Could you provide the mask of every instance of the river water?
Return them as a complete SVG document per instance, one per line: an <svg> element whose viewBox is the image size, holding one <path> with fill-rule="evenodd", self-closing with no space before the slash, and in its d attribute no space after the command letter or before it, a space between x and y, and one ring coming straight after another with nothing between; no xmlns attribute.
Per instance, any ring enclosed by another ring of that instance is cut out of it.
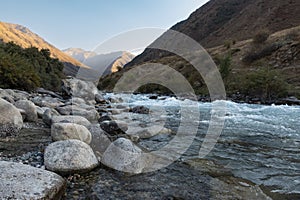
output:
<svg viewBox="0 0 300 200"><path fill-rule="evenodd" d="M300 194L300 107L296 106L274 105L270 106L260 105L240 104L228 101L225 101L226 111L224 126L216 144L211 152L204 158L213 161L230 170L235 177L239 177L250 181L258 185L271 188L272 192L284 194ZM179 100L173 97L167 97L154 100L150 99L148 95L115 95L109 94L106 96L122 97L126 102L121 104L132 106L141 105L151 107L154 111L159 111L157 115L153 114L147 122L155 121L156 117L165 118L164 126L177 131L183 116L181 112L182 106L186 106L190 111L191 115L196 112L200 113L197 135L189 149L181 156L180 160L188 160L197 158L202 143L207 131L211 116L212 107L212 103L196 103L189 100ZM151 150L156 150L162 147L172 140L160 139L155 138L152 140L142 141L140 144ZM193 123L185 124L187 130ZM155 146L153 141L160 144Z"/></svg>

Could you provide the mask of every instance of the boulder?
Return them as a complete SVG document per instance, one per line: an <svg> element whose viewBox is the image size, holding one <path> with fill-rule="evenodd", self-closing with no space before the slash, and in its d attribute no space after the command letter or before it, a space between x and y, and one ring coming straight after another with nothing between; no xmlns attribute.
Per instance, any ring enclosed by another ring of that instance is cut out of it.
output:
<svg viewBox="0 0 300 200"><path fill-rule="evenodd" d="M150 138L157 135L162 134L171 134L172 131L171 130L161 126L157 125L153 125L153 126L145 128L140 127L136 127L130 126L127 132L126 133L131 136L136 136L140 138L141 139L145 139Z"/></svg>
<svg viewBox="0 0 300 200"><path fill-rule="evenodd" d="M31 101L36 105L40 107L56 108L57 107L64 105L63 100L56 98L48 97L44 97L38 96L31 99Z"/></svg>
<svg viewBox="0 0 300 200"><path fill-rule="evenodd" d="M72 97L69 101L73 106L74 104L77 105L86 104L86 101L82 98L76 97Z"/></svg>
<svg viewBox="0 0 300 200"><path fill-rule="evenodd" d="M99 93L97 88L93 82L89 82L81 80L74 78L70 78L72 79L67 79L63 80L63 84L62 88L65 94L66 95L70 97L79 97L85 99L86 101L89 100L95 100L95 94Z"/></svg>
<svg viewBox="0 0 300 200"><path fill-rule="evenodd" d="M106 121L110 121L114 120L114 117L110 115L104 115L100 117L98 121L100 123Z"/></svg>
<svg viewBox="0 0 300 200"><path fill-rule="evenodd" d="M36 168L30 166L17 163L10 162L0 161L0 198L3 199L59 199L63 196L65 188L65 180L57 174L44 170Z"/></svg>
<svg viewBox="0 0 300 200"><path fill-rule="evenodd" d="M30 96L30 94L28 92L24 91L17 90L13 90L13 94L12 92L15 101L22 100L28 100Z"/></svg>
<svg viewBox="0 0 300 200"><path fill-rule="evenodd" d="M70 123L54 123L51 127L51 135L53 140L56 141L67 140L72 139L76 139L84 142L88 144L90 144L92 139L91 133L89 131L86 127L81 125Z"/></svg>
<svg viewBox="0 0 300 200"><path fill-rule="evenodd" d="M150 110L150 109L144 106L135 106L137 107L134 107L130 110L134 113L141 114L149 114Z"/></svg>
<svg viewBox="0 0 300 200"><path fill-rule="evenodd" d="M92 124L85 118L80 116L76 116L71 115L67 116L53 116L51 120L52 123L72 123L81 125L87 127L88 127Z"/></svg>
<svg viewBox="0 0 300 200"><path fill-rule="evenodd" d="M108 109L108 113L109 112L113 115L118 115L122 113L122 110L120 109Z"/></svg>
<svg viewBox="0 0 300 200"><path fill-rule="evenodd" d="M157 100L158 99L158 95L152 95L148 97L150 98L149 99L153 100Z"/></svg>
<svg viewBox="0 0 300 200"><path fill-rule="evenodd" d="M124 138L120 138L111 143L110 145L104 153L102 159L101 158L101 163L107 166L116 170L135 174L142 173L143 169L144 168L146 163L143 161L142 156L142 150L135 145L129 140Z"/></svg>
<svg viewBox="0 0 300 200"><path fill-rule="evenodd" d="M120 97L109 97L108 100L112 103L123 103L123 99Z"/></svg>
<svg viewBox="0 0 300 200"><path fill-rule="evenodd" d="M92 136L92 141L90 144L90 145L97 157L100 162L100 160L104 153L111 143L110 139L107 137L107 133L104 132L101 128L99 124L94 124L89 127L89 130Z"/></svg>
<svg viewBox="0 0 300 200"><path fill-rule="evenodd" d="M127 123L119 120L114 120L116 121L104 121L100 123L100 127L106 132L111 135L116 135L125 133L128 129L128 127Z"/></svg>
<svg viewBox="0 0 300 200"><path fill-rule="evenodd" d="M73 115L85 117L87 119L92 122L94 122L98 121L99 117L100 117L98 112L96 111L94 107L86 105L80 105L82 106L74 105L67 105L69 106L65 106L56 108L56 109L60 114L65 115Z"/></svg>
<svg viewBox="0 0 300 200"><path fill-rule="evenodd" d="M8 96L2 96L1 98L9 102L10 103L14 104L15 102L13 98L14 97Z"/></svg>
<svg viewBox="0 0 300 200"><path fill-rule="evenodd" d="M8 90L0 89L0 98L4 99L4 100L8 101L8 102L13 104L15 102L14 99L14 92L12 90Z"/></svg>
<svg viewBox="0 0 300 200"><path fill-rule="evenodd" d="M43 88L38 88L36 91L37 93L42 94L49 95L55 98L64 99L62 97L54 92L47 90L46 90Z"/></svg>
<svg viewBox="0 0 300 200"><path fill-rule="evenodd" d="M15 105L16 107L25 111L25 120L29 122L36 122L38 120L38 116L37 111L35 104L30 101L26 100L20 100L15 103Z"/></svg>
<svg viewBox="0 0 300 200"><path fill-rule="evenodd" d="M19 111L15 106L1 98L0 99L0 111L1 109L0 116L0 137L13 136L17 135L19 131L22 127L23 125L23 121L22 116Z"/></svg>
<svg viewBox="0 0 300 200"><path fill-rule="evenodd" d="M82 173L87 172L97 167L99 163L98 160L90 146L83 142L78 140L66 140L62 141L59 141L51 144L46 148L44 156L44 160L46 169L62 174Z"/></svg>
<svg viewBox="0 0 300 200"><path fill-rule="evenodd" d="M96 103L101 104L107 104L108 103L104 97L102 97L104 96L98 93L95 95L95 99Z"/></svg>
<svg viewBox="0 0 300 200"><path fill-rule="evenodd" d="M47 109L48 108L44 109L46 108L42 108L38 106L36 106L37 114L39 118L43 118L44 113Z"/></svg>
<svg viewBox="0 0 300 200"><path fill-rule="evenodd" d="M57 111L53 109L48 108L46 109L45 110L42 117L43 121L46 125L51 126L52 122L52 118L55 116L59 116L60 115Z"/></svg>
<svg viewBox="0 0 300 200"><path fill-rule="evenodd" d="M73 115L80 116L84 117L85 118L91 122L97 122L100 117L98 112L94 109L90 110L80 109L73 109L71 114Z"/></svg>

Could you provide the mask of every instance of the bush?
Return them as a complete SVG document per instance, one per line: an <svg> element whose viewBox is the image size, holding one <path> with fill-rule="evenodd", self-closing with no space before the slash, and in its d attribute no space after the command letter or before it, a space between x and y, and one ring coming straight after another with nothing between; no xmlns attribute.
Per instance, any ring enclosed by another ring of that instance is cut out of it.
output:
<svg viewBox="0 0 300 200"><path fill-rule="evenodd" d="M226 49L230 49L232 44L232 42L228 40L224 42L224 46Z"/></svg>
<svg viewBox="0 0 300 200"><path fill-rule="evenodd" d="M222 58L218 57L216 60L219 67L219 70L221 75L223 79L225 79L230 75L232 68L232 59L230 54Z"/></svg>
<svg viewBox="0 0 300 200"><path fill-rule="evenodd" d="M274 51L278 50L281 46L279 43L275 43L266 46L261 49L256 50L253 50L247 53L247 55L243 58L243 62L247 63L251 63L255 61L271 55Z"/></svg>
<svg viewBox="0 0 300 200"><path fill-rule="evenodd" d="M266 42L270 35L271 34L267 31L263 31L259 32L256 34L255 35L253 38L253 43L256 44L260 44Z"/></svg>
<svg viewBox="0 0 300 200"><path fill-rule="evenodd" d="M57 91L61 90L61 79L64 77L63 72L64 66L58 59L54 59L50 57L50 51L47 49L43 49L39 51L36 47L32 47L24 49L21 47L11 42L6 44L4 43L0 43L0 87L5 88L28 90L33 90L38 87L42 87L46 89Z"/></svg>
<svg viewBox="0 0 300 200"><path fill-rule="evenodd" d="M36 87L40 87L41 81L40 77L36 74L34 70L30 64L21 58L15 55L14 56L10 55L5 55L7 56L1 56L0 63L0 87L3 88L19 89L24 90L31 90Z"/></svg>
<svg viewBox="0 0 300 200"><path fill-rule="evenodd" d="M243 93L247 95L259 97L264 100L270 100L276 98L284 97L287 95L288 91L288 86L279 72L268 67L264 68L261 68L258 70L254 72L247 74L243 83L242 86Z"/></svg>

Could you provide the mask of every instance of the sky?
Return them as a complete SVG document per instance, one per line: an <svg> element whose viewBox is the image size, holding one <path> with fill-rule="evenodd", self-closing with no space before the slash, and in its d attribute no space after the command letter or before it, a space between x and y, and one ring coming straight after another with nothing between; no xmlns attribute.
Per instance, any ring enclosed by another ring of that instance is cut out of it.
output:
<svg viewBox="0 0 300 200"><path fill-rule="evenodd" d="M120 33L139 28L150 27L165 29L169 28L178 22L187 18L194 11L209 0L23 0L0 0L1 6L0 21L19 24L28 28L39 35L47 41L60 49L65 49L71 47L82 48L86 50L91 50L96 47L99 43L103 42L115 35Z"/></svg>

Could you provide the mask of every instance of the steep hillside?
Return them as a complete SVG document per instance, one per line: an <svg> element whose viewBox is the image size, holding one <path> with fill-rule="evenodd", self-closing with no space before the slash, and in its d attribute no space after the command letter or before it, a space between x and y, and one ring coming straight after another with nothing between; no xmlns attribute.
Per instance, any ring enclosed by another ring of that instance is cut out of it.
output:
<svg viewBox="0 0 300 200"><path fill-rule="evenodd" d="M256 33L262 30L266 30L272 33L300 25L300 1L296 0L216 0L212 0L192 13L188 19L177 24L170 29L172 29L183 33L193 38L203 46L209 48L223 44L229 41L239 41L251 38ZM170 54L167 53L162 53L158 51L146 49L142 54L134 59L128 66L132 66L147 61L153 60Z"/></svg>
<svg viewBox="0 0 300 200"><path fill-rule="evenodd" d="M226 87L227 95L234 100L240 101L255 102L272 103L276 102L280 103L279 99L294 96L300 98L300 26L293 28L284 30L274 33L258 44L256 41L259 34L250 39L206 49L212 57L218 66ZM172 55L150 61L152 62L166 64L180 72L191 84L197 94L206 96L208 93L206 86L198 72L188 63L178 56ZM123 73L131 69L130 66L118 73L115 73L100 79L99 88L110 91L114 86ZM149 93L150 92L166 93L170 92L156 85L149 85L142 88L140 91Z"/></svg>
<svg viewBox="0 0 300 200"><path fill-rule="evenodd" d="M68 63L69 66L73 64L73 67L87 67L78 61L64 53L47 42L39 36L28 29L27 28L20 25L1 22L0 23L0 37L2 41L6 43L11 41L24 48L35 47L41 50L42 49L49 49L53 58L58 58L61 62Z"/></svg>

